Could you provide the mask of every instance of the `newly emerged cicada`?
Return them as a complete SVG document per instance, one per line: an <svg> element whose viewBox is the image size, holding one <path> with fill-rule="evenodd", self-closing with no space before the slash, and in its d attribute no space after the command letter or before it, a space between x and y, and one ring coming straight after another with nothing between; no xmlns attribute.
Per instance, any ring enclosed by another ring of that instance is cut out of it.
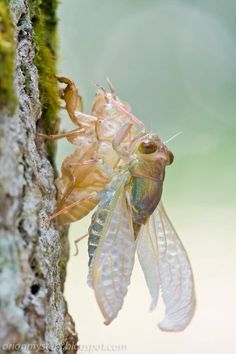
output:
<svg viewBox="0 0 236 354"><path fill-rule="evenodd" d="M109 324L117 315L122 306L128 287L134 264L136 250L152 298L151 309L155 309L157 302L160 287L166 308L165 318L158 326L164 331L181 331L189 324L194 313L195 305L194 282L191 267L186 253L160 201L161 197L166 165L170 165L173 160L173 155L156 135L148 134L140 140L135 145L131 161L119 173L115 174L103 195L96 211L92 218L92 222L89 231L89 268L88 283L94 290L97 301L105 320L105 324Z"/></svg>
<svg viewBox="0 0 236 354"><path fill-rule="evenodd" d="M161 203L162 188L165 175L165 167L173 162L173 155L157 135L147 133L142 122L131 113L129 105L119 100L110 84L109 94L99 87L90 115L81 113L82 101L73 82L63 77L58 79L67 85L62 94L70 118L79 127L71 132L48 136L40 134L44 138L55 139L65 136L75 147L75 151L62 162L61 177L57 180L58 194L58 206L54 214L50 216L49 220L57 217L58 223L68 223L79 220L97 206L89 230L88 250L89 254L89 266L88 283L94 290L97 301L105 320L105 324L109 324L117 315L122 306L130 282L136 251L152 298L151 309L156 307L160 288L166 309L165 319L158 326L164 331L181 331L188 325L194 315L195 305L194 283L191 267L186 252Z"/></svg>

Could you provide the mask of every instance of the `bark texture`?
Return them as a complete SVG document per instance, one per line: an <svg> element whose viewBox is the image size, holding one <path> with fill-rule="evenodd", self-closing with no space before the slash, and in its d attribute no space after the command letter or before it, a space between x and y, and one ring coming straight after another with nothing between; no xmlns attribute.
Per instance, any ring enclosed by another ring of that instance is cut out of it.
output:
<svg viewBox="0 0 236 354"><path fill-rule="evenodd" d="M33 5L38 6L40 1L13 0L0 3L8 13L13 30L15 44L14 91L0 106L0 237L0 353L76 353L77 337L75 333L73 321L67 311L66 303L63 297L63 285L65 278L65 272L69 251L66 229L58 230L56 225L47 226L45 219L54 210L56 203L56 192L54 184L54 170L47 157L44 142L36 137L37 127L43 126L45 112L49 107L42 106L41 93L39 89L40 75L40 70L34 65L36 49L33 23L29 7ZM7 90L2 90L1 80L3 77L1 49L1 41L4 33L8 31L4 23L3 16L0 12L0 96ZM16 96L18 103L12 108ZM12 57L12 50L6 53ZM45 2L50 6L50 1Z"/></svg>

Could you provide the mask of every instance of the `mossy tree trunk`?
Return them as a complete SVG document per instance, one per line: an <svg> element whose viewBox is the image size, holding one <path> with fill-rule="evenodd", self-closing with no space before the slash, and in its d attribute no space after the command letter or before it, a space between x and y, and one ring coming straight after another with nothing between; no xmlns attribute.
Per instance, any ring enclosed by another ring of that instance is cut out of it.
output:
<svg viewBox="0 0 236 354"><path fill-rule="evenodd" d="M45 220L56 206L56 192L54 184L54 170L52 164L54 152L53 145L45 145L43 141L37 138L38 129L50 132L55 123L58 106L58 100L55 63L56 12L57 0L0 0L0 7L0 203L0 353L76 353L77 336L63 296L63 286L65 279L65 268L69 252L66 229L59 229L54 225L47 226Z"/></svg>

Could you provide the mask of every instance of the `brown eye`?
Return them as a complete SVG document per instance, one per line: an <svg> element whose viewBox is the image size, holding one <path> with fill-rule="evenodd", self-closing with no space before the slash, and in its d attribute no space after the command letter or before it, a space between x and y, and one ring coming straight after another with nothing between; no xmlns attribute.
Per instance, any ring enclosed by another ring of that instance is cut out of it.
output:
<svg viewBox="0 0 236 354"><path fill-rule="evenodd" d="M146 141L141 142L138 148L138 151L143 154L150 154L156 151L157 150L157 146L153 141L149 140L144 140Z"/></svg>
<svg viewBox="0 0 236 354"><path fill-rule="evenodd" d="M167 165L171 165L173 163L174 157L173 153L170 151L168 151L168 156Z"/></svg>

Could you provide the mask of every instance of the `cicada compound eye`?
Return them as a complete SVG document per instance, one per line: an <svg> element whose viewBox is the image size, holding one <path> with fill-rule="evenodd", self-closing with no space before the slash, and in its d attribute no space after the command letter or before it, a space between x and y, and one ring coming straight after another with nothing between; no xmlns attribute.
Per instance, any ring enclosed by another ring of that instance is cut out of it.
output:
<svg viewBox="0 0 236 354"><path fill-rule="evenodd" d="M167 153L168 158L167 161L167 165L171 165L173 163L174 159L174 155L169 149L168 151L168 155Z"/></svg>
<svg viewBox="0 0 236 354"><path fill-rule="evenodd" d="M143 154L150 154L155 152L156 150L157 152L157 144L151 140L145 140L139 144L138 151Z"/></svg>

